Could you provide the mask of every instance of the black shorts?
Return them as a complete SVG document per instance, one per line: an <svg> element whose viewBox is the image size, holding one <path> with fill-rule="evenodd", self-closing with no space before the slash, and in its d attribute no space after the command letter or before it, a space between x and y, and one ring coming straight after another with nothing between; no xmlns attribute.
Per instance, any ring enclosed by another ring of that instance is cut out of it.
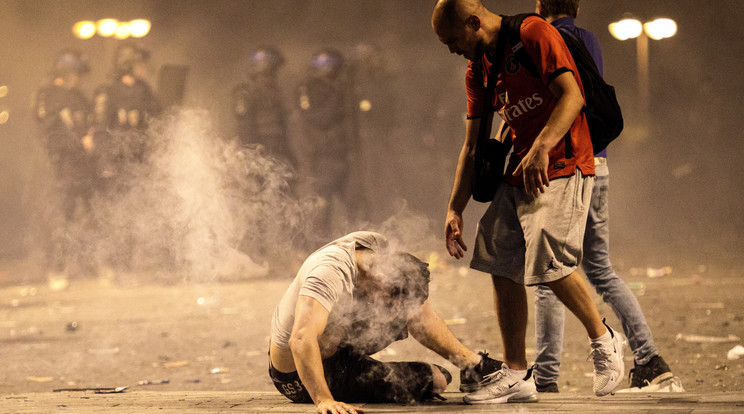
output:
<svg viewBox="0 0 744 414"><path fill-rule="evenodd" d="M385 403L413 403L433 398L433 375L429 364L420 362L382 362L365 355L355 352L350 348L340 348L333 356L323 360L325 379L333 396L336 400L348 402ZM312 403L312 400L296 372L282 373L278 371L269 363L269 374L277 390L292 401L299 403Z"/></svg>

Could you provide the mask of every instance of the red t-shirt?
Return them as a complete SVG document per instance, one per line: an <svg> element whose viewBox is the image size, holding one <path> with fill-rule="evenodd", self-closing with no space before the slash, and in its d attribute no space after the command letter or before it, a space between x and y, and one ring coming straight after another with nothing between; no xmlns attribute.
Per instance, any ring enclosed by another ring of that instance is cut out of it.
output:
<svg viewBox="0 0 744 414"><path fill-rule="evenodd" d="M551 25L537 16L531 16L524 19L520 30L523 46L535 65L540 77L536 77L520 64L512 49L513 45L507 41L502 64L495 89L493 107L511 128L514 149L505 173L504 182L515 185L523 185L523 177L511 175L527 153L547 122L557 102L557 98L550 92L548 85L556 76L571 70L579 86L583 90L580 78L573 59L559 32ZM573 123L568 134L549 152L548 174L550 179L573 175L578 167L585 176L595 174L593 150L586 120L583 110ZM479 118L482 113L485 88L480 79L485 79L492 64L484 55L484 72L481 77L474 72L474 63L470 62L466 71L467 109L468 118Z"/></svg>

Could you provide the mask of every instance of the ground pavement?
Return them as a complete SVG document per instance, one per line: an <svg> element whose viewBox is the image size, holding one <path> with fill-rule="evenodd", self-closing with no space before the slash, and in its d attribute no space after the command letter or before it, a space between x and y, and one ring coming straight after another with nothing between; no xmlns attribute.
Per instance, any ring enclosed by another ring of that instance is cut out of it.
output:
<svg viewBox="0 0 744 414"><path fill-rule="evenodd" d="M143 275L132 280L99 279L19 283L7 266L0 279L0 412L93 412L110 411L135 412L151 410L185 412L313 412L310 406L288 404L275 390L267 375L267 349L270 317L289 279L263 279L195 284L162 282L154 275ZM507 411L647 411L651 409L674 412L741 410L744 387L744 359L728 359L728 355L744 338L744 280L735 268L699 264L671 269L623 266L618 268L640 301L661 351L688 393L672 394L620 394L600 399L592 397L588 340L578 320L568 316L558 395L545 396L540 404L497 407ZM488 350L494 358L501 358L500 338L495 321L489 277L433 256L426 258L432 265L431 302L459 339L470 348ZM407 338L375 356L384 360L417 359L442 365L456 373L449 390L458 390L457 368ZM498 408L460 406L460 395L447 393L448 401L439 405L408 407L389 405L365 406L371 412L492 412ZM59 389L128 387L125 393L108 395L82 391L52 392ZM527 359L534 360L534 314L530 300ZM612 311L595 295L600 313L619 329ZM626 349L626 367L632 368L632 353Z"/></svg>
<svg viewBox="0 0 744 414"><path fill-rule="evenodd" d="M111 394L101 394L74 392L20 394L0 397L0 413L33 413L64 412L80 414L95 413L134 413L147 412L170 413L313 413L313 406L308 404L294 404L276 393L258 392L164 392L136 391L131 393ZM367 413L477 413L509 412L538 413L575 412L614 412L705 413L731 413L744 411L744 393L718 393L712 394L690 393L617 394L600 398L570 393L543 395L539 402L526 404L464 405L461 400L462 393L445 393L446 401L423 405L407 406L392 404L356 404Z"/></svg>

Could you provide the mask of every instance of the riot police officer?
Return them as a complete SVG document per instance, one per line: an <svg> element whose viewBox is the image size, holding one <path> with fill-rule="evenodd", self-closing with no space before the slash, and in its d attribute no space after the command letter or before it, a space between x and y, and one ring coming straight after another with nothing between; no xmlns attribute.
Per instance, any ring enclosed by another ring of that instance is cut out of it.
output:
<svg viewBox="0 0 744 414"><path fill-rule="evenodd" d="M135 263L137 240L142 237L133 223L137 215L133 212L121 213L127 207L123 201L133 202L136 180L150 175L149 155L154 145L147 133L149 122L161 112L160 103L146 79L148 71L149 52L133 43L126 43L117 48L114 60L114 81L98 88L94 94L95 138L100 150L98 170L99 178L98 185L103 208L101 225L109 227L109 234L114 236L106 238L105 253L109 256L104 260L120 275L126 277L132 272L140 269Z"/></svg>
<svg viewBox="0 0 744 414"><path fill-rule="evenodd" d="M105 168L122 168L127 162L142 163L146 159L148 143L145 132L150 120L160 113L160 105L152 89L146 80L149 51L132 44L124 44L117 49L114 62L114 83L99 87L94 94L94 103L95 119L98 131L105 139L104 155L109 163ZM114 175L122 171L104 171L104 175Z"/></svg>
<svg viewBox="0 0 744 414"><path fill-rule="evenodd" d="M278 73L284 63L284 58L280 51L273 47L259 47L251 54L247 81L236 85L232 92L232 111L235 121L237 135L241 146L260 145L271 155L279 157L283 161L294 167L295 160L290 143L288 134L286 110L283 99L283 93L277 82Z"/></svg>
<svg viewBox="0 0 744 414"><path fill-rule="evenodd" d="M72 227L90 212L95 174L94 144L91 135L91 127L92 115L90 103L80 88L83 78L90 70L87 57L76 49L66 49L57 54L52 71L52 81L38 90L35 99L35 115L43 130L47 152L54 171L57 191L60 198L63 223L53 230L48 252L49 270L58 273L68 272L68 259L72 254L72 243L80 240L80 232L75 232Z"/></svg>
<svg viewBox="0 0 744 414"><path fill-rule="evenodd" d="M311 187L320 200L320 211L318 229L319 235L326 237L331 236L333 224L346 216L348 174L350 173L350 148L354 146L348 97L350 92L343 76L344 58L340 52L334 49L325 49L313 55L310 62L308 76L298 88L297 102L302 126L301 136L303 176L311 180Z"/></svg>

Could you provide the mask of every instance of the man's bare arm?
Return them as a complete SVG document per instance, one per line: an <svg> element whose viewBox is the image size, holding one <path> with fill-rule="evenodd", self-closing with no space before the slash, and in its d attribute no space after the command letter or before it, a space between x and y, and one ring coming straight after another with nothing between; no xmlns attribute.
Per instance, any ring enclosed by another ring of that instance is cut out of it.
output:
<svg viewBox="0 0 744 414"><path fill-rule="evenodd" d="M316 299L306 296L299 296L295 311L295 319L289 342L299 377L317 407L317 412L323 414L327 412L336 413L347 413L354 414L364 412L360 409L334 400L329 388L325 379L320 348L318 340L324 331L327 323L329 312Z"/></svg>
<svg viewBox="0 0 744 414"><path fill-rule="evenodd" d="M525 188L527 192L536 196L544 192L544 187L549 185L548 175L549 151L558 144L561 139L568 131L584 105L584 101L581 92L572 72L564 72L555 78L548 86L550 90L558 99L556 104L546 124L535 140L531 148L513 174L523 173Z"/></svg>
<svg viewBox="0 0 744 414"><path fill-rule="evenodd" d="M462 214L472 194L472 181L475 150L477 142L480 125L480 119L473 120L469 119L466 122L466 136L459 156L454 183L449 202L447 211L445 228L446 246L449 254L458 259L462 258L467 248L462 238L462 231L463 227ZM487 127L490 131L492 119L488 122Z"/></svg>

